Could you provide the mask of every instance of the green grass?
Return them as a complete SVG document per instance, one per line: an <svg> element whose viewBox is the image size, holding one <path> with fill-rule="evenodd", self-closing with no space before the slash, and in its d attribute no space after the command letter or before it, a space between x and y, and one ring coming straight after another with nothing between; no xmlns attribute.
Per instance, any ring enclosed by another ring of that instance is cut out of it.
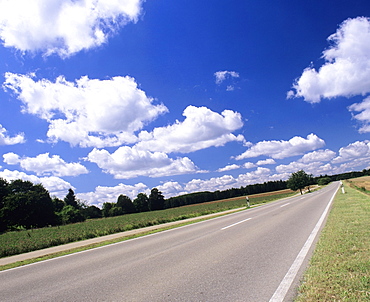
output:
<svg viewBox="0 0 370 302"><path fill-rule="evenodd" d="M355 302L364 301L370 301L370 197L359 191L346 185L345 188L347 194L342 194L340 189L335 198L332 209L329 215L327 223L322 232L309 266L306 272L296 301L321 301L351 301Z"/></svg>
<svg viewBox="0 0 370 302"><path fill-rule="evenodd" d="M204 220L207 218L200 218L195 220L181 223L175 225L169 226L164 227L149 231L145 231L135 234L104 241L87 245L83 245L83 246L62 251L34 258L32 258L0 266L0 271L9 269L25 265L58 257L91 249L115 243L120 242L139 237L160 232L166 230L172 229L178 227L190 224Z"/></svg>
<svg viewBox="0 0 370 302"><path fill-rule="evenodd" d="M237 208L242 207L246 205L245 197L240 197L216 202L212 202L157 211L132 214L108 218L90 220L80 223L66 225L57 227L53 227L38 229L7 232L0 235L0 257L5 257L50 247L59 245L121 232L129 230L136 229L168 222L176 221ZM261 197L259 196L251 197L251 204L255 204L262 203L292 195L285 193Z"/></svg>

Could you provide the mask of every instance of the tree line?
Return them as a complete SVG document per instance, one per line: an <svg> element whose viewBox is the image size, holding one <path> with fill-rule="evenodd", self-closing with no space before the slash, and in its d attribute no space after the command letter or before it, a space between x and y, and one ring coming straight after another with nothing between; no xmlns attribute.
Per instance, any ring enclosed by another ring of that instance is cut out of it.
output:
<svg viewBox="0 0 370 302"><path fill-rule="evenodd" d="M307 174L302 170L292 174L288 181L272 181L219 191L211 192L199 192L177 196L166 199L157 188L152 188L149 195L140 192L134 200L122 194L118 196L117 202L105 202L101 209L93 205L89 205L77 199L73 190L69 189L64 199L50 196L49 192L41 185L18 179L9 182L0 177L0 233L8 230L38 228L48 226L53 226L85 221L87 219L109 217L140 212L153 211L182 206L225 199L286 189L299 190L314 184L324 185L334 181L370 175L370 169L361 171L330 175L322 175L315 177Z"/></svg>
<svg viewBox="0 0 370 302"><path fill-rule="evenodd" d="M88 205L76 198L74 191L70 188L64 199L60 199L56 197L51 197L48 191L44 188L42 184L33 184L32 182L19 179L8 182L8 181L0 177L0 232L11 230L38 228L49 226L54 226L85 221L87 219L109 217L139 212L152 211L164 209L165 198L157 188L152 189L149 196L141 192L133 202L129 197L120 194L116 203L104 203L102 209L92 205Z"/></svg>

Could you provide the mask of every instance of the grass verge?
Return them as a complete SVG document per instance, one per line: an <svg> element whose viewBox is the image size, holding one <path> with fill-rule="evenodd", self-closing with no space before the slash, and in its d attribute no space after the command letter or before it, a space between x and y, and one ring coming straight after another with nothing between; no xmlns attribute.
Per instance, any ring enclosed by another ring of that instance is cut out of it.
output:
<svg viewBox="0 0 370 302"><path fill-rule="evenodd" d="M299 290L296 302L325 301L349 301L353 302L366 301L370 301L370 197L363 193L355 189L345 185L346 194L342 194L340 189L335 198L332 209L329 215L327 223L322 232L314 253L311 259L309 267L305 273L303 282Z"/></svg>

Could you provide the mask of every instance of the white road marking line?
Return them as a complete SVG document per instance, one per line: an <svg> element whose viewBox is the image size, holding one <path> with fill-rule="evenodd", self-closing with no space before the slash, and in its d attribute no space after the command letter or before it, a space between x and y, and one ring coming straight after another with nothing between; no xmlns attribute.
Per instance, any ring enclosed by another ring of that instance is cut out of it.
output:
<svg viewBox="0 0 370 302"><path fill-rule="evenodd" d="M280 208L284 207L290 204L291 203L287 203L285 204L280 206Z"/></svg>
<svg viewBox="0 0 370 302"><path fill-rule="evenodd" d="M243 220L233 224L225 227L220 230L224 230L239 224L247 221L252 219L253 218L249 218L244 220Z"/></svg>
<svg viewBox="0 0 370 302"><path fill-rule="evenodd" d="M318 233L320 228L323 223L333 201L335 196L338 189L337 189L331 198L328 204L320 218L304 245L290 268L282 281L269 301L270 302L282 302L284 299L300 268L312 245L314 240Z"/></svg>

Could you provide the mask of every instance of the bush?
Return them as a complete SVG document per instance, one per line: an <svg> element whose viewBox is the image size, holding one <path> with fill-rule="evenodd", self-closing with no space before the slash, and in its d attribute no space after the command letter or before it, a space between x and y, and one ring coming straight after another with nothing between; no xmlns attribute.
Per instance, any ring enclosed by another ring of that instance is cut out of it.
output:
<svg viewBox="0 0 370 302"><path fill-rule="evenodd" d="M328 177L323 177L325 178L320 178L318 181L318 185L320 185L320 186L329 184L331 181L332 180Z"/></svg>

